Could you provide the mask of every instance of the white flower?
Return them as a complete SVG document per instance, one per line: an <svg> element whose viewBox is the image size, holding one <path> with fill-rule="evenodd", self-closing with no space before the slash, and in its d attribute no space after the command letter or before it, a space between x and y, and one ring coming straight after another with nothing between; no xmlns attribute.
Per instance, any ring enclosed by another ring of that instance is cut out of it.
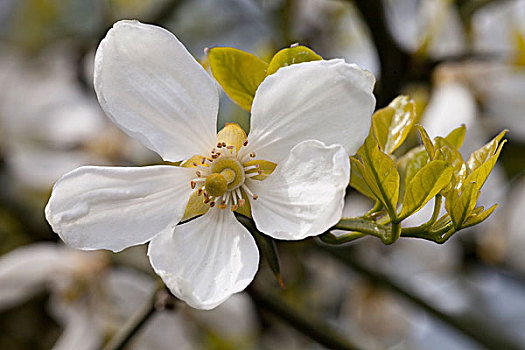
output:
<svg viewBox="0 0 525 350"><path fill-rule="evenodd" d="M135 314L137 310L151 299L156 289L156 281L148 275L126 268L110 268L108 256L101 252L83 252L60 245L48 243L39 243L18 248L0 257L0 310L15 307L45 289L51 294L48 309L52 317L63 326L63 332L53 346L53 350L92 350L102 348L103 344L121 328L123 323ZM195 349L192 339L187 335L188 326L178 313L157 312L132 344L132 349Z"/></svg>
<svg viewBox="0 0 525 350"><path fill-rule="evenodd" d="M437 58L460 54L466 50L466 37L461 22L461 20L453 2L446 0L428 0L424 1L414 0L386 0L384 1L387 24L395 40L406 50L410 52L418 52L428 54L430 57Z"/></svg>
<svg viewBox="0 0 525 350"><path fill-rule="evenodd" d="M181 166L163 165L138 168L100 167L81 167L63 176L56 184L46 209L46 217L53 228L68 245L81 249L107 249L119 251L127 247L151 241L148 252L152 266L176 296L195 308L210 309L220 304L232 294L243 290L252 280L258 267L259 255L253 237L235 218L232 210L250 212L259 230L277 239L300 239L319 234L339 220L343 205L344 192L349 180L349 164L347 152L354 153L367 134L375 101L372 92L374 80L372 75L340 60L318 61L289 66L266 78L258 89L252 106L251 131L248 138L238 126L231 124L216 134L218 91L214 82L174 36L162 28L133 21L117 22L99 46L95 61L95 87L101 106L114 123L168 161L187 160ZM180 221L199 214L205 215L177 226Z"/></svg>

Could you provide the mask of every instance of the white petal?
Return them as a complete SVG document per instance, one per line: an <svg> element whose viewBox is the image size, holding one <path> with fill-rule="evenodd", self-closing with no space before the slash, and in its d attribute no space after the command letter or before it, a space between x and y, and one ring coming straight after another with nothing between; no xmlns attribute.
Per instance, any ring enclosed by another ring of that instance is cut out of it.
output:
<svg viewBox="0 0 525 350"><path fill-rule="evenodd" d="M68 256L68 252L65 247L54 244L41 243L18 248L6 254L0 258L0 310L9 307L13 306L23 301L42 290L48 282L55 278L60 277L62 271L71 265Z"/></svg>
<svg viewBox="0 0 525 350"><path fill-rule="evenodd" d="M258 229L262 232L277 239L298 240L320 234L339 221L341 217L344 204L344 197L350 174L349 156L340 145L325 146L322 142L310 140L302 142L292 149L288 158L278 165L275 170L267 179L262 181L250 180L249 187L252 192L258 195L258 200L251 200L252 215Z"/></svg>
<svg viewBox="0 0 525 350"><path fill-rule="evenodd" d="M174 232L164 232L153 239L149 246L148 254L152 265L155 271L163 280L175 296L181 299L194 308L203 309L212 309L220 304L233 294L243 290L253 279L258 267L259 257L258 249L252 236L235 218L231 210L222 210L217 208L190 222L177 226Z"/></svg>
<svg viewBox="0 0 525 350"><path fill-rule="evenodd" d="M193 155L208 153L216 142L216 122L218 106L218 91L215 84L202 67L190 54L174 35L162 28L156 26L143 24L137 21L120 21L113 26L99 46L95 59L94 85L100 104L106 113L120 128L169 161L176 161L189 158Z"/></svg>
<svg viewBox="0 0 525 350"><path fill-rule="evenodd" d="M375 104L375 99L372 93L375 80L372 74L342 60L331 60L329 61L317 61L298 64L282 68L265 79L258 88L252 106L251 127L249 137L250 142L248 146L260 158L277 163L288 155L291 148L301 141L312 139L320 140L328 144L342 144L349 154L354 154L363 142L368 133Z"/></svg>
<svg viewBox="0 0 525 350"><path fill-rule="evenodd" d="M173 166L152 166L148 167L81 167L63 176L55 185L45 211L46 218L56 233L69 245L78 249L107 249L117 252L130 246L145 243L163 230L169 230L179 222L182 217L191 192L190 181L194 175L192 169Z"/></svg>

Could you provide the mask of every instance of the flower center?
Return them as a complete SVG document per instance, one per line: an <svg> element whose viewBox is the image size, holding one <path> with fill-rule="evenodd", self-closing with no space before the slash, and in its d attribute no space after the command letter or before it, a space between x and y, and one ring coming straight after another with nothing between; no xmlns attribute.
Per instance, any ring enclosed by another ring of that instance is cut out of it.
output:
<svg viewBox="0 0 525 350"><path fill-rule="evenodd" d="M225 156L217 159L211 164L210 169L211 174L206 178L206 183L208 183L208 177L215 174L220 174L225 180L227 184L227 190L230 191L234 190L242 185L245 181L245 173L244 168L241 164L237 159L233 157ZM216 175L212 177L217 178ZM224 192L219 195L222 195L225 191Z"/></svg>
<svg viewBox="0 0 525 350"><path fill-rule="evenodd" d="M271 174L276 167L275 163L262 160L257 160L255 152L246 150L248 143L245 132L237 125L229 123L218 134L218 142L207 157L196 155L181 164L182 167L194 167L196 176L190 182L191 188L196 190L192 195L186 209L185 218L190 218L203 213L207 210L203 205L225 209L229 207L232 211L239 210L246 215L250 215L249 200L257 200L258 196L250 190L250 181L261 181Z"/></svg>

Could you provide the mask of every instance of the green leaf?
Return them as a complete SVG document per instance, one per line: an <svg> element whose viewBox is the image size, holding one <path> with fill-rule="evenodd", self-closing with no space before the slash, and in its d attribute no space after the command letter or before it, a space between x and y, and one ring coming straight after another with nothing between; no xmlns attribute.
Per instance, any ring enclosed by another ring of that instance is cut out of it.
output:
<svg viewBox="0 0 525 350"><path fill-rule="evenodd" d="M364 179L364 174L363 176L364 171L363 166L356 158L352 157L350 159L351 167L350 186L352 187L364 195L370 198L375 200L377 199Z"/></svg>
<svg viewBox="0 0 525 350"><path fill-rule="evenodd" d="M471 215L465 222L462 227L463 228L471 227L480 223L487 219L494 211L497 207L497 204L494 204L493 206L486 210L474 215ZM481 210L483 210L483 207L480 207Z"/></svg>
<svg viewBox="0 0 525 350"><path fill-rule="evenodd" d="M408 184L415 174L424 166L428 163L429 157L424 147L422 146L418 146L409 151L398 160L397 165L401 180L400 197L403 197L406 188Z"/></svg>
<svg viewBox="0 0 525 350"><path fill-rule="evenodd" d="M380 150L377 142L371 131L363 144L357 153L363 165L361 169L363 177L375 197L380 200L387 210L391 219L395 219L396 215L396 210L399 192L399 175L392 159Z"/></svg>
<svg viewBox="0 0 525 350"><path fill-rule="evenodd" d="M402 144L406 138L414 123L416 115L415 110L415 103L407 96L398 96L386 107L376 111L372 117L373 123L374 133L378 142L379 146L384 153L390 154Z"/></svg>
<svg viewBox="0 0 525 350"><path fill-rule="evenodd" d="M420 169L410 181L407 186L403 202L403 207L399 219L402 220L409 216L423 207L428 201L439 193L450 181L452 174L452 170L445 161L437 160L433 160Z"/></svg>
<svg viewBox="0 0 525 350"><path fill-rule="evenodd" d="M457 230L461 229L463 224L472 213L475 207L479 194L479 192L475 183L468 183L463 188L461 195L458 189L452 189L449 193L446 199L445 206L446 209L452 219L454 226Z"/></svg>
<svg viewBox="0 0 525 350"><path fill-rule="evenodd" d="M451 131L445 138L449 143L457 149L459 149L462 145L464 141L466 133L466 127L463 123L461 126Z"/></svg>
<svg viewBox="0 0 525 350"><path fill-rule="evenodd" d="M420 125L416 125L416 127L420 135L423 144L428 154L430 159L433 159L435 153L435 149L431 140L428 134L424 128Z"/></svg>
<svg viewBox="0 0 525 350"><path fill-rule="evenodd" d="M260 84L265 78L268 64L252 54L234 48L226 47L217 47L208 50L208 58L212 74L219 83L230 98L243 109L250 111L254 96L257 89Z"/></svg>
<svg viewBox="0 0 525 350"><path fill-rule="evenodd" d="M470 156L467 162L468 167L470 172L471 172L480 167L482 164L487 162L494 154L498 148L498 144L507 132L509 130L504 130L494 138L488 143L479 149L473 152Z"/></svg>
<svg viewBox="0 0 525 350"><path fill-rule="evenodd" d="M468 171L467 166L463 160L461 153L449 142L445 138L441 137L436 137L434 140L434 145L436 152L433 159L445 160L451 167L453 172L453 176L450 185L445 188L444 192L448 192L452 188L460 189L465 180L467 176Z"/></svg>
<svg viewBox="0 0 525 350"><path fill-rule="evenodd" d="M323 58L307 47L303 46L293 46L295 47L286 48L281 50L274 55L269 63L266 75L270 75L276 72L279 68L288 66L299 63L320 60Z"/></svg>
<svg viewBox="0 0 525 350"><path fill-rule="evenodd" d="M465 183L475 182L478 190L480 190L484 184L491 172L494 167L503 147L507 140L503 140L499 145L497 149L494 154L483 163L475 168L475 170L470 173L466 178Z"/></svg>

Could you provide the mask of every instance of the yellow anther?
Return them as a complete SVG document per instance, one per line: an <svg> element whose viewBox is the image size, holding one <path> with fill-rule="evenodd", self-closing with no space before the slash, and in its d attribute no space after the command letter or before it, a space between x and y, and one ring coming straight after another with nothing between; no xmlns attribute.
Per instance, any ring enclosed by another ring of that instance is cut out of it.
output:
<svg viewBox="0 0 525 350"><path fill-rule="evenodd" d="M205 182L205 188L207 193L211 196L218 197L223 195L227 191L228 187L228 182L226 178L221 174L217 173L213 173L208 175Z"/></svg>

